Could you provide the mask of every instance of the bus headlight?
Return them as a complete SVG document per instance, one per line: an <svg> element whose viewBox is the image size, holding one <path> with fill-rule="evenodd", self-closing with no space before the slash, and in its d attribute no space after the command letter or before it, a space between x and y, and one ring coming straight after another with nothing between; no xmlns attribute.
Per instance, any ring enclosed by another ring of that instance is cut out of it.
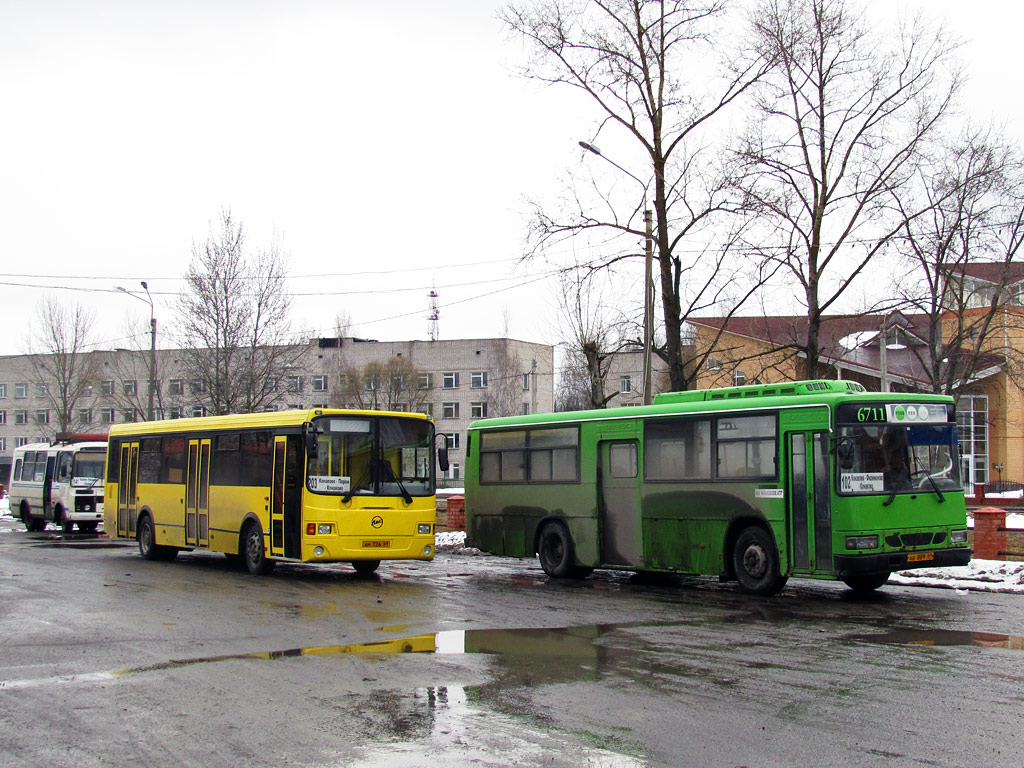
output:
<svg viewBox="0 0 1024 768"><path fill-rule="evenodd" d="M950 539L952 543L966 543L968 540L968 532L965 528L961 530L956 530L952 531L950 535Z"/></svg>
<svg viewBox="0 0 1024 768"><path fill-rule="evenodd" d="M879 539L878 535L867 535L865 536L850 536L846 537L846 548L849 550L857 550L874 549L878 548L879 543Z"/></svg>
<svg viewBox="0 0 1024 768"><path fill-rule="evenodd" d="M418 535L429 535L431 532L431 524L418 524Z"/></svg>

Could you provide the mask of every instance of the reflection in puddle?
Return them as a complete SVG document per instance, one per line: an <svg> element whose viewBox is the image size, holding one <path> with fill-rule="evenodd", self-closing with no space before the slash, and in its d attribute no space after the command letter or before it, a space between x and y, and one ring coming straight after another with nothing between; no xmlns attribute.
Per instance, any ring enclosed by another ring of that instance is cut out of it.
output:
<svg viewBox="0 0 1024 768"><path fill-rule="evenodd" d="M994 633L948 630L927 630L903 629L880 634L850 635L850 639L882 644L941 646L973 646L1024 650L1024 637Z"/></svg>
<svg viewBox="0 0 1024 768"><path fill-rule="evenodd" d="M479 690L455 685L416 689L412 693L379 692L367 697L359 697L356 709L363 717L362 735L371 746L354 762L347 756L344 765L359 768L410 768L441 763L484 766L539 765L560 767L592 766L596 768L640 768L646 764L643 760L597 747L581 744L567 735L537 727L526 718L502 714L478 706Z"/></svg>

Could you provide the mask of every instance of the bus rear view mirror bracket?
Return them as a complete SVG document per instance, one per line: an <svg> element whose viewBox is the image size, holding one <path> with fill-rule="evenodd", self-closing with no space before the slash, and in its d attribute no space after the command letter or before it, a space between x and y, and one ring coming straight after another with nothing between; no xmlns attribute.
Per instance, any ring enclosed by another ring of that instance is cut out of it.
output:
<svg viewBox="0 0 1024 768"><path fill-rule="evenodd" d="M317 430L311 422L308 422L303 425L303 429L305 440L305 448L308 459L315 459L318 455L318 447Z"/></svg>

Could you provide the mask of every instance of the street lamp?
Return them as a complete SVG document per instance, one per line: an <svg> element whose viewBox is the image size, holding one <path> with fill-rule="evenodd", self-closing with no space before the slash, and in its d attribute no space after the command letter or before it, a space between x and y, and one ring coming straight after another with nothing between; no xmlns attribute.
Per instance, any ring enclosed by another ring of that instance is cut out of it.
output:
<svg viewBox="0 0 1024 768"><path fill-rule="evenodd" d="M151 345L149 363L148 406L148 412L147 417L150 421L154 420L154 394L157 373L156 350L157 323L154 312L154 306L146 280L139 283L146 293L146 299L120 286L116 286L117 290L148 304L151 311L150 323L151 329Z"/></svg>
<svg viewBox="0 0 1024 768"><path fill-rule="evenodd" d="M645 226L645 252L644 331L643 380L643 405L649 405L652 401L651 351L653 344L653 313L654 291L652 276L653 249L652 212L645 204L644 216ZM582 140L579 144L583 149L600 157L643 186L646 198L647 184L630 172L602 153L598 147Z"/></svg>

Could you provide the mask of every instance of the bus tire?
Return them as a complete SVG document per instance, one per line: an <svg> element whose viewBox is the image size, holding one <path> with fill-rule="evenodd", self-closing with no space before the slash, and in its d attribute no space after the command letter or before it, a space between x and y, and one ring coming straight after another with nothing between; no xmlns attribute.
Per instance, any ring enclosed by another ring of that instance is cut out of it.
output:
<svg viewBox="0 0 1024 768"><path fill-rule="evenodd" d="M870 593L878 589L888 581L890 575L889 572L880 574L860 574L843 577L843 581L852 591L860 593Z"/></svg>
<svg viewBox="0 0 1024 768"><path fill-rule="evenodd" d="M68 534L72 533L74 526L74 522L70 519L66 510L60 507L56 511L55 518L59 519L63 533Z"/></svg>
<svg viewBox="0 0 1024 768"><path fill-rule="evenodd" d="M178 552L177 548L155 544L155 526L151 517L148 513L141 516L138 520L136 534L141 558L156 561L167 561L175 559Z"/></svg>
<svg viewBox="0 0 1024 768"><path fill-rule="evenodd" d="M45 530L47 524L45 518L36 518L32 516L29 506L26 502L22 502L21 507L21 519L28 532L40 532Z"/></svg>
<svg viewBox="0 0 1024 768"><path fill-rule="evenodd" d="M376 571L380 564L381 560L360 560L352 562L352 565L359 576L366 577L373 575Z"/></svg>
<svg viewBox="0 0 1024 768"><path fill-rule="evenodd" d="M85 522L79 522L79 528L81 532L88 533L95 533L97 529L98 525L98 521L87 521Z"/></svg>
<svg viewBox="0 0 1024 768"><path fill-rule="evenodd" d="M765 596L777 593L785 585L787 578L780 575L778 554L772 538L766 529L758 525L751 525L742 530L736 540L733 550L733 566L736 577L742 588L749 593Z"/></svg>
<svg viewBox="0 0 1024 768"><path fill-rule="evenodd" d="M264 535L262 529L257 523L250 521L244 526L241 538L241 545L240 549L247 569L252 575L266 575L274 569L275 561L266 557L264 545Z"/></svg>
<svg viewBox="0 0 1024 768"><path fill-rule="evenodd" d="M574 545L570 533L562 523L556 522L548 522L541 529L538 539L538 553L543 570L551 578L584 578L594 570L575 566L575 558Z"/></svg>

